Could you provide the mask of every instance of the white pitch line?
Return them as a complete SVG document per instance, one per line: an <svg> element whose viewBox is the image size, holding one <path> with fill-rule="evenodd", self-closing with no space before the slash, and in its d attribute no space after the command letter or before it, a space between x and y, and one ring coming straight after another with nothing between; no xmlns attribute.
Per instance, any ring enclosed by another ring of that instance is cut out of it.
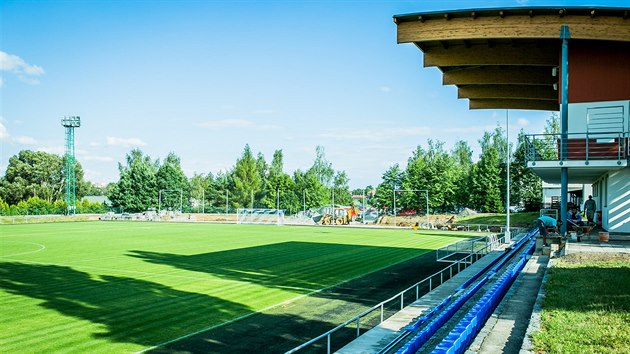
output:
<svg viewBox="0 0 630 354"><path fill-rule="evenodd" d="M46 246L38 243L21 241L4 241L7 242L22 244L30 244L35 245L40 247L36 250L24 252L2 256L0 258L13 257L23 255L36 253L42 251L46 249Z"/></svg>

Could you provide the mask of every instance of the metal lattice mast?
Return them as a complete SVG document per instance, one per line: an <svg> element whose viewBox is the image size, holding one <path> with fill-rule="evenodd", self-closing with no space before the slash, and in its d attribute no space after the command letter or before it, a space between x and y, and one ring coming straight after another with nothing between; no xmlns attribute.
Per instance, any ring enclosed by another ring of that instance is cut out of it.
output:
<svg viewBox="0 0 630 354"><path fill-rule="evenodd" d="M80 127L80 116L70 116L68 117L64 117L61 122L65 129L66 147L65 145L66 157L66 164L65 168L66 172L66 199L68 216L76 213L76 186L75 165L74 132L75 127Z"/></svg>

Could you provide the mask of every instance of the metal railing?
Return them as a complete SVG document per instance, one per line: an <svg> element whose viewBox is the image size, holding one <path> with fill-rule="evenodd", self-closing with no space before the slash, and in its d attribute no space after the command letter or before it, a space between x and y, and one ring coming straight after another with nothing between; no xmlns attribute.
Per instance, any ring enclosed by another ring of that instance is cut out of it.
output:
<svg viewBox="0 0 630 354"><path fill-rule="evenodd" d="M488 243L492 240L496 240L496 235L492 235L487 237L479 237L460 241L438 249L436 251L436 261L457 261L451 257L454 255L469 254L477 252L490 252L494 247L488 247Z"/></svg>
<svg viewBox="0 0 630 354"><path fill-rule="evenodd" d="M617 160L618 163L629 158L630 138L630 134L626 132L607 132L587 133L567 133L564 141L562 138L563 134L558 133L554 134L532 134L524 136L526 162L579 160L587 162L591 160Z"/></svg>
<svg viewBox="0 0 630 354"><path fill-rule="evenodd" d="M285 353L286 354L294 353L324 339L326 340L326 353L331 353L331 349L332 335L352 324L356 324L356 337L360 336L362 328L362 320L371 315L375 317L374 313L378 314L378 323L370 327L363 327L363 329L371 329L404 308L405 306L405 298L409 298L410 293L413 300L409 301L407 305L412 303L444 282L468 267L480 259L490 251L487 250L494 246L494 242L489 242L486 246L453 263L440 271L431 275L384 301L370 308L330 330L320 335ZM396 311L386 316L386 309L395 304ZM497 239L497 242L504 243L504 236ZM421 288L425 291L421 293Z"/></svg>

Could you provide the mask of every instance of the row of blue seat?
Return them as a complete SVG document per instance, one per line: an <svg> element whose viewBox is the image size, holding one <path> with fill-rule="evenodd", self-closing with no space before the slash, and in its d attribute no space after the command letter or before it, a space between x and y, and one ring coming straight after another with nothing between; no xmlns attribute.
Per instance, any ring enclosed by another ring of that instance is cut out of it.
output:
<svg viewBox="0 0 630 354"><path fill-rule="evenodd" d="M527 260L527 256L533 253L535 246L535 240L532 240L521 255L519 261L511 265L484 295L432 352L432 354L445 354L464 353L467 348L477 335L486 321L494 311L503 298L505 294L509 289L518 275L524 267Z"/></svg>
<svg viewBox="0 0 630 354"><path fill-rule="evenodd" d="M482 274L486 273L488 269L492 268L475 286L467 290L425 327L415 336L406 343L396 354L401 354L414 353L418 350L436 333L438 329L448 321L488 280L493 275L520 249L522 245L536 235L539 230L535 229L515 243L508 247L505 254L492 261L492 262L476 273L456 289L456 292L463 290ZM414 324L407 327L406 331L415 331L440 311L452 299L451 295L418 319Z"/></svg>

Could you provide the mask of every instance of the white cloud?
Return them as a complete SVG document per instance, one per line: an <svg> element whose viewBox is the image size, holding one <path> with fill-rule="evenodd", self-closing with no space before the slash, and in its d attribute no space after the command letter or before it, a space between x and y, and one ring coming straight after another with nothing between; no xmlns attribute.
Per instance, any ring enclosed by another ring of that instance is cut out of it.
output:
<svg viewBox="0 0 630 354"><path fill-rule="evenodd" d="M529 125L530 124L529 120L528 120L524 118L518 118L517 121L517 125L521 127L525 127Z"/></svg>
<svg viewBox="0 0 630 354"><path fill-rule="evenodd" d="M19 144L26 145L36 145L37 143L37 142L34 138L27 136L18 136L20 137L16 137L12 140Z"/></svg>
<svg viewBox="0 0 630 354"><path fill-rule="evenodd" d="M29 77L22 75L18 75L18 77L20 81L29 85L39 85L40 83L41 82L37 79L30 77Z"/></svg>
<svg viewBox="0 0 630 354"><path fill-rule="evenodd" d="M42 151L47 153L61 155L65 154L65 146L41 146L36 149L38 151Z"/></svg>
<svg viewBox="0 0 630 354"><path fill-rule="evenodd" d="M26 62L21 58L15 55L10 54L0 50L0 70L11 72L17 75L20 80L28 84L35 85L39 84L39 80L32 77L42 75L45 73L43 68L39 66L30 64ZM0 87L4 85L4 80L0 78Z"/></svg>
<svg viewBox="0 0 630 354"><path fill-rule="evenodd" d="M492 131L497 127L492 125L491 125L488 125L484 126L468 126L464 127L448 128L444 128L443 131L449 133L482 133L485 131L491 132Z"/></svg>
<svg viewBox="0 0 630 354"><path fill-rule="evenodd" d="M427 136L431 134L431 127L421 126L420 127L398 128L374 129L375 130L365 129L350 130L348 129L331 129L324 133L320 134L320 137L336 140L350 140L373 141L382 141L405 137L416 136Z"/></svg>
<svg viewBox="0 0 630 354"><path fill-rule="evenodd" d="M1 76L0 78L0 87L1 89L4 85L4 80Z"/></svg>
<svg viewBox="0 0 630 354"><path fill-rule="evenodd" d="M84 156L81 156L81 160L88 161L92 161L109 162L113 161L113 158L108 156L87 155L86 155L82 155Z"/></svg>
<svg viewBox="0 0 630 354"><path fill-rule="evenodd" d="M529 4L529 0L516 0L516 2L518 5L525 6Z"/></svg>
<svg viewBox="0 0 630 354"><path fill-rule="evenodd" d="M0 140L2 140L4 141L9 139L10 137L10 133L9 135L8 131L2 122L0 120Z"/></svg>
<svg viewBox="0 0 630 354"><path fill-rule="evenodd" d="M278 127L272 125L266 124L260 124L256 122L250 120L242 119L224 119L220 120L211 120L200 123L199 126L204 128L215 129L233 128L244 129L273 129Z"/></svg>
<svg viewBox="0 0 630 354"><path fill-rule="evenodd" d="M254 113L259 114L273 114L274 112L274 110L268 109L257 109L259 110L255 110Z"/></svg>
<svg viewBox="0 0 630 354"><path fill-rule="evenodd" d="M39 66L26 63L23 59L15 55L9 54L3 51L0 51L0 70L4 70L9 71L16 73L23 73L29 75L40 75L44 74L43 68Z"/></svg>
<svg viewBox="0 0 630 354"><path fill-rule="evenodd" d="M380 91L385 92L390 92L392 90L391 87L387 86L381 86L380 89Z"/></svg>
<svg viewBox="0 0 630 354"><path fill-rule="evenodd" d="M36 145L37 142L34 138L27 136L12 137L8 130L0 118L0 140L9 143L16 143L22 145Z"/></svg>
<svg viewBox="0 0 630 354"><path fill-rule="evenodd" d="M147 146L148 144L140 139L138 138L126 138L112 137L108 136L106 139L107 145L117 146L126 147L124 148L132 147L136 147Z"/></svg>

